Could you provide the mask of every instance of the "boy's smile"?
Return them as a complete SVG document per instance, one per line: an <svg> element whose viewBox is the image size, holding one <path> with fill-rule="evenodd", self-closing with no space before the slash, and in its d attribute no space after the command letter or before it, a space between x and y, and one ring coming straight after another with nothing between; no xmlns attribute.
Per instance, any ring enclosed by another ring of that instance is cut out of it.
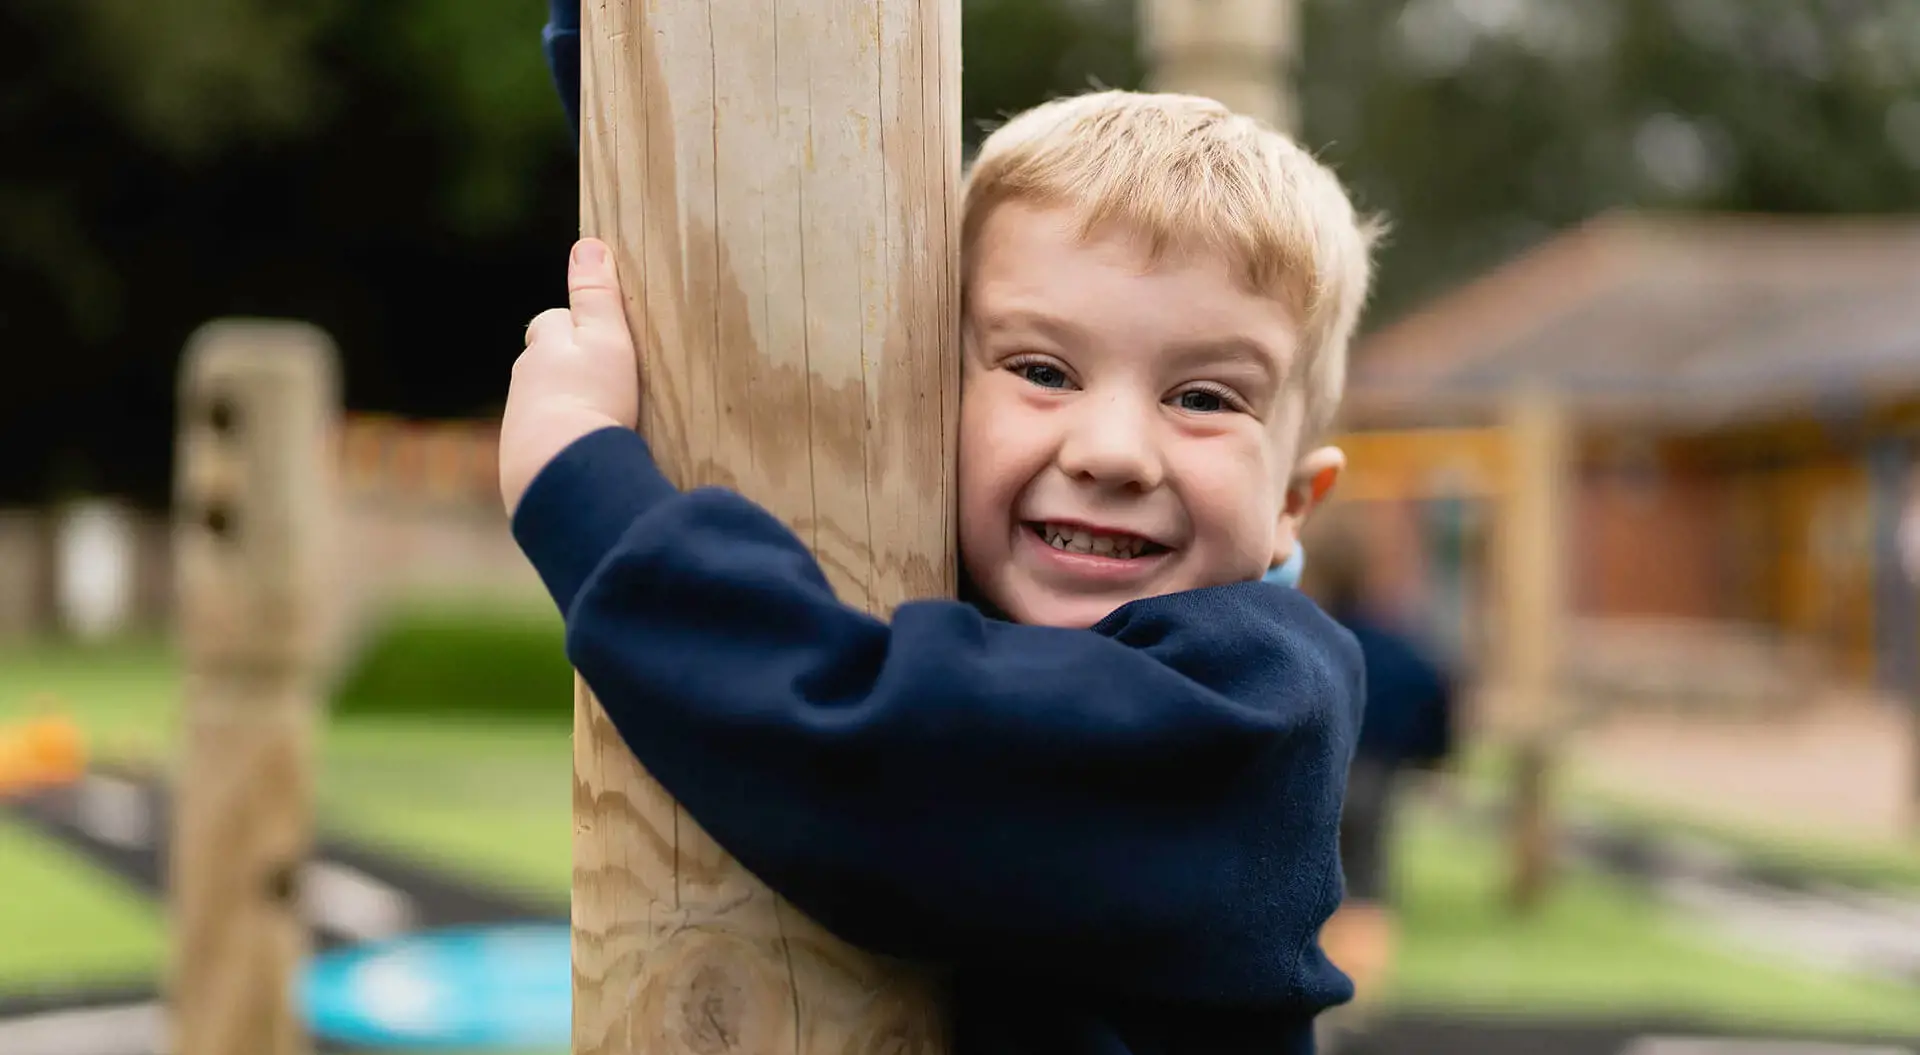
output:
<svg viewBox="0 0 1920 1055"><path fill-rule="evenodd" d="M1070 588L1076 584L1119 586L1132 582L1145 582L1174 552L1173 548L1142 533L1065 519L1024 521L1023 549L1034 551L1016 556L1016 562L1038 569L1042 578L1057 579Z"/></svg>
<svg viewBox="0 0 1920 1055"><path fill-rule="evenodd" d="M1173 247L1157 259L1126 229L1103 229L1085 240L1072 213L1011 201L997 205L983 226L969 264L959 469L960 543L968 575L993 604L1017 622L1085 628L1132 599L1257 578L1293 544L1288 481L1294 465L1303 400L1286 375L1300 335L1283 302L1245 289L1232 263L1221 254Z"/></svg>

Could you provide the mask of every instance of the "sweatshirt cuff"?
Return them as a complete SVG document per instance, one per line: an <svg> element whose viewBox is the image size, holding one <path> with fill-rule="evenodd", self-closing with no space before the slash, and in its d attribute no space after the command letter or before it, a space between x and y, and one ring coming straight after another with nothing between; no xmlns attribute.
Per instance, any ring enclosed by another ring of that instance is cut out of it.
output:
<svg viewBox="0 0 1920 1055"><path fill-rule="evenodd" d="M678 492L659 470L644 439L636 432L622 427L606 427L575 440L536 474L511 518L512 533L564 615L587 580L638 517Z"/></svg>

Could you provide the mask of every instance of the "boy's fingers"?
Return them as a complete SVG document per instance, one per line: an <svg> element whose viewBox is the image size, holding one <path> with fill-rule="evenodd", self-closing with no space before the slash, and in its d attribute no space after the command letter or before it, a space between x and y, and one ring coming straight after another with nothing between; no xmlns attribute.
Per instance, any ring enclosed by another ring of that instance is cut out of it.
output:
<svg viewBox="0 0 1920 1055"><path fill-rule="evenodd" d="M542 312L529 323L524 335L524 346L530 348L537 343L557 337L570 337L573 324L571 310L564 308L553 308Z"/></svg>
<svg viewBox="0 0 1920 1055"><path fill-rule="evenodd" d="M625 336L625 314L614 263L605 243L589 237L576 243L570 259L568 278L573 324L580 329Z"/></svg>

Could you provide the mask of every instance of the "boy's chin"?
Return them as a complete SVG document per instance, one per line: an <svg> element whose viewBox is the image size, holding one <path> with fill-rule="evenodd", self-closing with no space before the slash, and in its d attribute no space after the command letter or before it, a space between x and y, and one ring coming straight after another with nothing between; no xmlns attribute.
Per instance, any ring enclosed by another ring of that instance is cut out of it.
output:
<svg viewBox="0 0 1920 1055"><path fill-rule="evenodd" d="M1122 600L1101 599L1084 597L1065 597L1036 590L1012 590L1000 607L1011 621L1024 624L1069 629L1087 629L1097 624L1126 602Z"/></svg>
<svg viewBox="0 0 1920 1055"><path fill-rule="evenodd" d="M1021 624L1073 629L1091 628L1133 598L1062 595L1030 581L1005 581L1015 577L1010 575L999 581L976 579L963 563L959 580L959 599L992 618Z"/></svg>

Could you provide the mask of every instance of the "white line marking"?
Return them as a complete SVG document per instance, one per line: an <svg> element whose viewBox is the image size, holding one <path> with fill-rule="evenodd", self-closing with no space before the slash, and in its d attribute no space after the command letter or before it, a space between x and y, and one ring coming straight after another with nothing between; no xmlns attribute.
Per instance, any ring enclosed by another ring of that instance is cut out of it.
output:
<svg viewBox="0 0 1920 1055"><path fill-rule="evenodd" d="M149 797L137 785L115 778L91 774L78 785L74 819L78 826L95 839L123 849L144 849L152 846L154 822Z"/></svg>
<svg viewBox="0 0 1920 1055"><path fill-rule="evenodd" d="M157 1002L111 1007L47 1012L0 1021L0 1051L10 1055L154 1055L162 1049L166 1022L163 1007Z"/></svg>
<svg viewBox="0 0 1920 1055"><path fill-rule="evenodd" d="M310 922L341 937L358 941L374 941L405 932L413 925L415 916L411 899L398 890L348 866L326 861L314 861L305 866L301 881L303 914Z"/></svg>

